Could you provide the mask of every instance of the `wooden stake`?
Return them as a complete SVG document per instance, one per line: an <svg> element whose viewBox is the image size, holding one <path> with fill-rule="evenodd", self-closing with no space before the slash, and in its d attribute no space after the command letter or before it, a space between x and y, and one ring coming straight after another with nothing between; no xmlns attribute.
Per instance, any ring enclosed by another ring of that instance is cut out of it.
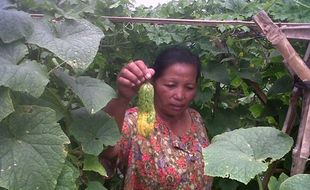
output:
<svg viewBox="0 0 310 190"><path fill-rule="evenodd" d="M293 160L291 171L291 175L294 175L299 174L304 172L306 163L308 158L305 154L309 154L309 145L308 147L308 151L306 151L302 152L302 147L308 146L307 145L307 141L308 143L310 139L304 139L304 132L309 133L305 130L309 130L309 126L310 112L309 108L310 104L310 90L306 89L304 93L304 98L303 102L301 118L301 122L299 127L298 136L296 142L296 144L293 150L292 156Z"/></svg>
<svg viewBox="0 0 310 190"><path fill-rule="evenodd" d="M310 83L310 70L291 45L284 34L277 25L274 24L265 11L261 11L253 18L262 31L262 33L266 35L266 37L282 55L289 66L293 71L302 81L306 83Z"/></svg>

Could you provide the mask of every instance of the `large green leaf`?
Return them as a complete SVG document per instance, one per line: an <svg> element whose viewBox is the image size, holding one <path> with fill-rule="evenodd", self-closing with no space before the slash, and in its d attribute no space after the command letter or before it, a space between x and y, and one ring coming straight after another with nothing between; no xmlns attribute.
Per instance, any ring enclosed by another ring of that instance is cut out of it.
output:
<svg viewBox="0 0 310 190"><path fill-rule="evenodd" d="M230 78L227 70L225 65L221 63L211 62L213 61L209 62L205 68L203 68L203 73L205 77L205 78L226 84L229 84Z"/></svg>
<svg viewBox="0 0 310 190"><path fill-rule="evenodd" d="M15 91L17 91L26 92L35 97L39 97L43 92L45 88L45 87L49 81L48 77L42 66L37 63L33 61L26 60L25 62L19 65L7 64L0 64L0 86L5 86L10 88Z"/></svg>
<svg viewBox="0 0 310 190"><path fill-rule="evenodd" d="M270 89L268 91L268 95L273 95L281 93L284 93L292 91L294 83L293 85L293 83L292 78L287 75L284 76L276 81L274 83Z"/></svg>
<svg viewBox="0 0 310 190"><path fill-rule="evenodd" d="M233 130L234 129L240 128L240 113L236 112L235 110L229 109L218 109L210 118L206 119L206 123L208 130L208 134L212 137L216 135L220 134L224 132Z"/></svg>
<svg viewBox="0 0 310 190"><path fill-rule="evenodd" d="M65 73L59 70L58 69L55 73L57 77L61 79L65 84L69 86L72 90L82 101L87 110L92 114L97 112L101 110L110 100L116 96L116 94L112 87L111 87L102 81L97 79L86 76L74 77L72 77Z"/></svg>
<svg viewBox="0 0 310 190"><path fill-rule="evenodd" d="M70 127L70 132L82 145L83 151L88 154L99 155L103 149L103 145L107 146L109 145L113 145L119 140L120 134L116 122L110 117L102 111L96 113L92 115L87 112L84 108L72 111L72 117L73 121Z"/></svg>
<svg viewBox="0 0 310 190"><path fill-rule="evenodd" d="M253 81L257 83L261 83L261 81L262 81L260 72L256 69L254 68L250 68L250 67L248 68L239 68L237 72L236 70L237 76L238 74L241 78L246 79Z"/></svg>
<svg viewBox="0 0 310 190"><path fill-rule="evenodd" d="M276 129L271 127L253 127L255 128L240 129L218 135L213 138L211 145L204 149L203 152L205 164L205 172L207 175L234 179L243 183L246 184L255 176L267 170L269 164L275 160L282 158L291 148L293 144L293 139L287 135Z"/></svg>
<svg viewBox="0 0 310 190"><path fill-rule="evenodd" d="M84 157L84 163L83 170L88 171L92 171L97 172L102 176L107 176L106 170L105 169L101 163L99 162L98 157L98 156L91 155L87 154L85 154Z"/></svg>
<svg viewBox="0 0 310 190"><path fill-rule="evenodd" d="M49 108L34 106L20 106L6 119L0 123L0 167L1 171L0 180L0 187L15 190L19 189L28 190L40 189L49 190L54 190L59 176L65 162L66 152L63 145L70 142L56 121L55 112Z"/></svg>
<svg viewBox="0 0 310 190"><path fill-rule="evenodd" d="M49 22L43 18L35 19L34 33L26 40L30 43L35 44L52 52L64 61L68 63L71 67L77 71L85 70L92 62L98 50L99 44L104 35L100 29L92 24L86 20L72 20L66 19L61 21Z"/></svg>
<svg viewBox="0 0 310 190"><path fill-rule="evenodd" d="M2 87L0 87L0 109L1 107L0 112L0 121L6 117L11 113L15 110L14 109L13 105L12 100L9 93L9 89Z"/></svg>
<svg viewBox="0 0 310 190"><path fill-rule="evenodd" d="M55 190L74 190L78 189L76 183L76 181L80 174L78 169L74 166L67 160L63 166L61 173L58 178L57 183Z"/></svg>
<svg viewBox="0 0 310 190"><path fill-rule="evenodd" d="M22 43L18 42L13 43L5 44L0 41L0 64L16 64L24 58L24 57L28 52L27 46Z"/></svg>
<svg viewBox="0 0 310 190"><path fill-rule="evenodd" d="M309 190L310 188L310 174L298 174L291 177L290 177L283 182L280 186L280 190Z"/></svg>
<svg viewBox="0 0 310 190"><path fill-rule="evenodd" d="M67 112L67 110L63 103L56 93L51 90L52 89L46 88L42 95L38 98L36 98L27 94L19 92L14 92L12 96L12 98L15 104L22 105L35 105L43 107L48 107L52 109L56 112L56 117L57 121L64 117Z"/></svg>
<svg viewBox="0 0 310 190"><path fill-rule="evenodd" d="M9 43L17 40L23 38L28 37L33 31L33 24L30 15L24 12L11 9L6 10L0 9L0 39L5 43Z"/></svg>

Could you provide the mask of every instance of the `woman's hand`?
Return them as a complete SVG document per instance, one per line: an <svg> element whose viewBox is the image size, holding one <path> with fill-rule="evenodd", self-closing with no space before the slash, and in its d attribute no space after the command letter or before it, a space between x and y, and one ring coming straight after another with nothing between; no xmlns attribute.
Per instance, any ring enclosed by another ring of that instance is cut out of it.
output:
<svg viewBox="0 0 310 190"><path fill-rule="evenodd" d="M123 98L129 101L130 101L133 96L137 93L139 86L147 80L151 79L155 72L153 69L148 68L142 60L138 60L136 61L132 61L122 68L118 76L117 81L118 88L119 98Z"/></svg>
<svg viewBox="0 0 310 190"><path fill-rule="evenodd" d="M151 79L155 72L153 69L148 69L142 60L139 60L131 62L122 68L117 78L118 94L118 98L113 99L108 103L104 109L104 111L110 115L110 116L114 117L117 122L120 132L122 129L123 121L126 109L128 109L128 105L131 99L137 92L140 85L147 80Z"/></svg>

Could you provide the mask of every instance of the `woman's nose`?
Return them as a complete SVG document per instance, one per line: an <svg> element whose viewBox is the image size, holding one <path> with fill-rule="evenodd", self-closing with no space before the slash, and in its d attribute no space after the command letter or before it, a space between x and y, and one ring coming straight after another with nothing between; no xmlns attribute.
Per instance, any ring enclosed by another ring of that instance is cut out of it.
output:
<svg viewBox="0 0 310 190"><path fill-rule="evenodd" d="M185 97L184 90L182 89L177 89L175 93L175 98L179 100L183 100Z"/></svg>

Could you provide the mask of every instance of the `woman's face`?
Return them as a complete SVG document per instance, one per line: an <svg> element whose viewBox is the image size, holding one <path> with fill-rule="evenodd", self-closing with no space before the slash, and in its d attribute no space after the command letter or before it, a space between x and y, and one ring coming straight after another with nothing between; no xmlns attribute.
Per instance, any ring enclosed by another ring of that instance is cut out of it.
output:
<svg viewBox="0 0 310 190"><path fill-rule="evenodd" d="M188 107L190 103L193 99L196 93L196 79L197 71L195 66L188 64L177 63L170 65L154 83L155 93L155 106L157 111L162 115L168 117L182 116L184 112Z"/></svg>

